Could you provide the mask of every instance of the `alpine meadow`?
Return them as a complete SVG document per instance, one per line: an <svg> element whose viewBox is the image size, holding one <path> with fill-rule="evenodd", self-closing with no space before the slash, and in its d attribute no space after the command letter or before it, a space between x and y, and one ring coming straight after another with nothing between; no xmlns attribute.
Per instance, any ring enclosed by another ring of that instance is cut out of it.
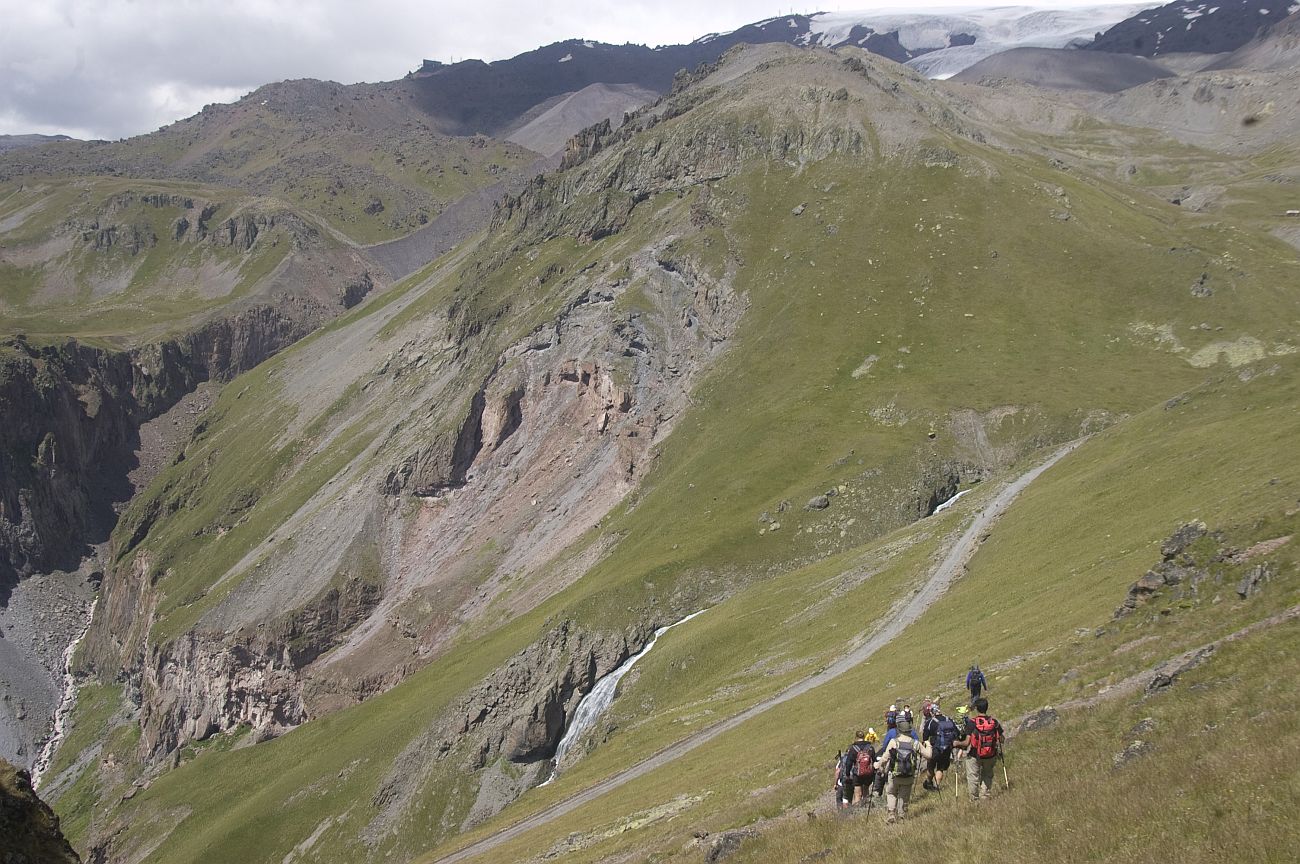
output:
<svg viewBox="0 0 1300 864"><path fill-rule="evenodd" d="M1175 2L1168 5L791 14L658 49L574 39L494 62L430 60L384 84L278 81L147 134L109 142L31 135L0 136L0 862L343 864L347 862L854 862L866 859L1189 862L1294 858L1300 758L1300 439L1300 6Z"/></svg>

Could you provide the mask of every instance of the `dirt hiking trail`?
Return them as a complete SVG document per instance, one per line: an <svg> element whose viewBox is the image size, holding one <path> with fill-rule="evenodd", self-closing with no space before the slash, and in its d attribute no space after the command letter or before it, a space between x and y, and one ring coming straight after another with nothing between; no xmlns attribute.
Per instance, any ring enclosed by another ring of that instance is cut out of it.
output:
<svg viewBox="0 0 1300 864"><path fill-rule="evenodd" d="M927 608L945 592L977 549L981 538L1023 490L1042 474L1087 439L1078 439L1056 450L1048 459L1021 475L1001 489L975 517L920 588L860 645L820 671L777 694L661 750L653 755L623 771L444 857L434 860L431 864L454 864L485 853L681 757L760 714L827 683L866 660L900 634L923 614Z"/></svg>

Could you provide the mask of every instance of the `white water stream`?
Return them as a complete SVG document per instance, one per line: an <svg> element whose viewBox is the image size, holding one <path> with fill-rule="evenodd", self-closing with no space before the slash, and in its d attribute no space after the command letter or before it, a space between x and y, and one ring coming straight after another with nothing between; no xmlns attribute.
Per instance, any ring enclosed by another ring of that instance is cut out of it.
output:
<svg viewBox="0 0 1300 864"><path fill-rule="evenodd" d="M596 682L592 689L579 703L574 713L573 719L558 745L554 760L557 766L543 785L551 782L558 775L558 765L574 743L592 728L613 701L618 684L636 662L649 653L661 636L669 630L694 618L708 610L700 610L672 624L657 629L650 640L642 650Z"/></svg>
<svg viewBox="0 0 1300 864"><path fill-rule="evenodd" d="M77 685L73 670L73 662L76 649L89 631L98 600L97 597L91 604L86 616L86 623L80 634L66 647L62 655L64 680L63 691L55 713L53 730L42 749L32 771L32 788L37 789L44 774L48 769L66 734L68 720L75 706L77 697Z"/></svg>
<svg viewBox="0 0 1300 864"><path fill-rule="evenodd" d="M954 505L960 498L974 490L970 489L966 489L957 493L936 507L932 515L943 511Z"/></svg>

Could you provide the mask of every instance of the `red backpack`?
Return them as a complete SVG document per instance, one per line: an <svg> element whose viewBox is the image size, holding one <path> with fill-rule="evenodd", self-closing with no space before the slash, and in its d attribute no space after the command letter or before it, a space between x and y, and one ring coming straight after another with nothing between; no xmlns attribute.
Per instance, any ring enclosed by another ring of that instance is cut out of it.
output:
<svg viewBox="0 0 1300 864"><path fill-rule="evenodd" d="M981 715L973 719L975 729L972 739L972 749L975 756L982 759L996 757L998 753L998 742L997 721L991 717Z"/></svg>
<svg viewBox="0 0 1300 864"><path fill-rule="evenodd" d="M860 779L866 779L871 777L874 773L874 760L872 751L868 746L858 749L856 757L856 776Z"/></svg>

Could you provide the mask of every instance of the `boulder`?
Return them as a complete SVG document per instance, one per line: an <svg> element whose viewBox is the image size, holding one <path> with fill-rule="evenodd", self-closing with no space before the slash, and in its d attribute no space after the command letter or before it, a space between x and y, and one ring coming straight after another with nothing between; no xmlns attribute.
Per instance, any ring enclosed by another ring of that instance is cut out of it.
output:
<svg viewBox="0 0 1300 864"><path fill-rule="evenodd" d="M1161 550L1162 558L1166 561L1170 561L1185 550L1197 540L1206 535L1208 531L1206 524L1202 521L1196 520L1183 524L1168 538L1162 543Z"/></svg>
<svg viewBox="0 0 1300 864"><path fill-rule="evenodd" d="M1052 706L1046 706L1022 720L1017 729L1017 734L1030 731L1038 731L1056 723L1060 717L1058 713Z"/></svg>
<svg viewBox="0 0 1300 864"><path fill-rule="evenodd" d="M1130 762L1147 754L1155 749L1151 743L1139 739L1132 742L1122 751L1112 757L1113 768L1117 769L1122 768Z"/></svg>
<svg viewBox="0 0 1300 864"><path fill-rule="evenodd" d="M1260 591L1262 584L1270 580L1274 574L1274 566L1267 564L1260 564L1253 567L1243 576L1238 585L1236 591L1240 598L1247 599Z"/></svg>
<svg viewBox="0 0 1300 864"><path fill-rule="evenodd" d="M1146 687L1146 693L1150 695L1172 686L1180 675L1195 668L1205 662L1214 652L1215 648L1211 645L1186 654L1162 664L1156 668L1154 676Z"/></svg>
<svg viewBox="0 0 1300 864"><path fill-rule="evenodd" d="M742 829L724 832L714 838L705 857L706 862L716 862L722 860L737 851L744 840L758 836L758 832L753 829Z"/></svg>
<svg viewBox="0 0 1300 864"><path fill-rule="evenodd" d="M809 500L804 509L809 511L824 510L830 506L830 501L827 495L817 495Z"/></svg>

